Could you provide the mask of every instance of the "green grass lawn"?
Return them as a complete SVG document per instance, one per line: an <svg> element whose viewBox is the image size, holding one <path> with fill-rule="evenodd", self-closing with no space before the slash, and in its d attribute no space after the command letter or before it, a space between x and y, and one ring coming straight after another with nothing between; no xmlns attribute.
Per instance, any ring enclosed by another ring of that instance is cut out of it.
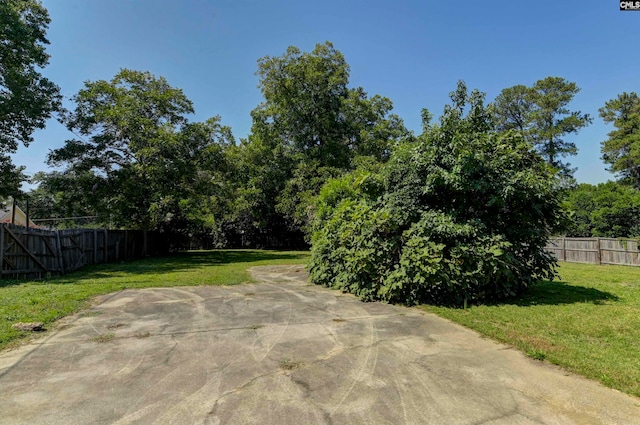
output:
<svg viewBox="0 0 640 425"><path fill-rule="evenodd" d="M495 305L471 307L465 310L427 306L421 308L447 318L495 339L514 346L536 359L543 359L589 378L597 380L608 386L636 396L640 396L640 268L634 267L560 263L561 282L542 282L533 287L527 296L517 301Z"/></svg>
<svg viewBox="0 0 640 425"><path fill-rule="evenodd" d="M309 252L285 251L229 250L221 251L194 251L167 257L153 258L118 264L107 264L85 268L80 271L61 277L35 281L22 281L0 280L0 349L14 345L29 334L14 329L10 326L17 322L43 322L46 327L61 317L68 315L88 305L88 301L94 296L129 288L210 285L230 285L252 281L246 270L250 266L284 264L305 264L309 257Z"/></svg>

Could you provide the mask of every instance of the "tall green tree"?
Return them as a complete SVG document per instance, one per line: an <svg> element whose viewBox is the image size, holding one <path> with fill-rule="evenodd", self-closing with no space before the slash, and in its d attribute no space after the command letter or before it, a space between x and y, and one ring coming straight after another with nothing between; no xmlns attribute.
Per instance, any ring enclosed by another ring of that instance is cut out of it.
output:
<svg viewBox="0 0 640 425"><path fill-rule="evenodd" d="M348 98L349 67L342 54L328 43L318 44L312 52L304 53L295 47L289 47L284 55L277 57L264 57L258 61L259 86L266 100L257 108L263 113L254 115L258 120L254 121L254 131L265 131L259 127L269 126L282 143L294 152L304 153L305 157L319 160L323 165L346 168L350 162L346 139L348 124L341 113L344 101Z"/></svg>
<svg viewBox="0 0 640 425"><path fill-rule="evenodd" d="M256 119L260 122L263 118L255 117L262 112L254 109L254 132L246 139L241 139L239 146L234 146L226 151L227 160L230 165L229 179L233 187L234 193L230 198L227 217L219 233L220 242L234 245L261 246L265 234L284 235L293 232L300 241L302 236L297 228L293 229L288 225L283 215L276 210L277 201L291 175L294 165L290 151L267 125L256 131Z"/></svg>
<svg viewBox="0 0 640 425"><path fill-rule="evenodd" d="M580 89L576 84L559 77L547 77L538 81L531 87L519 85L504 89L496 98L491 107L494 123L498 131L514 130L519 131L527 141L531 143L548 163L557 169L563 178L572 178L573 170L570 163L563 160L568 156L577 154L577 148L574 142L566 140L567 135L574 134L592 122L592 118L587 114L583 114L579 111L571 111L568 106Z"/></svg>
<svg viewBox="0 0 640 425"><path fill-rule="evenodd" d="M491 110L493 114L496 126L499 131L518 130L526 139L532 123L532 113L534 106L532 99L532 89L523 85L517 85L502 90L500 94L495 99L491 106Z"/></svg>
<svg viewBox="0 0 640 425"><path fill-rule="evenodd" d="M574 142L564 140L567 135L576 133L582 128L590 124L593 119L587 114L583 114L579 111L571 111L568 106L580 89L576 84L559 77L548 77L538 81L533 85L531 98L535 106L532 113L533 123L533 141L538 150L548 163L558 169L566 176L572 176L571 164L561 159L567 156L577 154L577 148Z"/></svg>
<svg viewBox="0 0 640 425"><path fill-rule="evenodd" d="M265 57L258 61L259 86L266 100L252 112L253 120L252 135L248 141L258 144L263 153L259 163L267 162L273 164L276 159L280 163L279 172L284 180L266 185L271 188L270 202L275 202L272 209L297 228L306 226L312 198L316 196L325 181L353 168L355 157L368 156L380 161L386 161L394 144L410 135L399 117L391 113L392 104L389 99L379 96L369 97L363 88L352 88L348 86L350 69L343 55L330 43L318 44L312 52L302 52L296 47L289 47L283 56L275 57Z"/></svg>
<svg viewBox="0 0 640 425"><path fill-rule="evenodd" d="M225 169L224 149L234 143L230 129L222 125L218 116L201 123L188 123L187 116L193 112L192 104L180 89L170 86L166 80L148 73L123 69L110 81L87 82L73 99L78 106L64 118L67 127L80 137L66 141L63 147L49 153L48 164L65 168L63 172L51 173L48 184L56 189L67 183L68 190L84 196L83 205L90 205L103 222L125 227L147 229L183 229L195 221L201 225L213 225L212 209L220 175Z"/></svg>
<svg viewBox="0 0 640 425"><path fill-rule="evenodd" d="M46 37L46 32L50 19L47 11L38 0L3 0L0 4L0 197L16 193L23 178L22 167L16 167L12 162L9 154L16 152L20 143L27 147L33 140L32 133L37 129L44 128L47 119L60 108L61 98L58 87L40 73L40 69L48 65L49 57L45 49L49 42Z"/></svg>
<svg viewBox="0 0 640 425"><path fill-rule="evenodd" d="M613 123L615 129L608 134L608 139L602 142L601 152L603 161L610 165L609 170L620 175L624 179L628 179L640 190L640 98L635 92L629 93L624 92L614 99L608 101L598 112L606 123Z"/></svg>

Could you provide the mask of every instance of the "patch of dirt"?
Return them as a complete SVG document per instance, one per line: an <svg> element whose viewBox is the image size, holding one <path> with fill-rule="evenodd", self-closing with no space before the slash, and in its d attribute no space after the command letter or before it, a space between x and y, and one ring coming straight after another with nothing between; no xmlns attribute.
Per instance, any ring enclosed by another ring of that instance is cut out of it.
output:
<svg viewBox="0 0 640 425"><path fill-rule="evenodd" d="M33 322L27 323L19 322L12 325L12 328L22 331L35 332L40 332L45 331L44 324L41 322Z"/></svg>

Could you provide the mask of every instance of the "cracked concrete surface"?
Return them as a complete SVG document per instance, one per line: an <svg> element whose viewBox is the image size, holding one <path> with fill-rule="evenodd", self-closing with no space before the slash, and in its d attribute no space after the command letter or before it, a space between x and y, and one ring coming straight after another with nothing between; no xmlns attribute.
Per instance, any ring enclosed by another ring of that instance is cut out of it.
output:
<svg viewBox="0 0 640 425"><path fill-rule="evenodd" d="M536 361L438 317L412 309L376 303L362 303L352 296L308 284L302 266L252 268L252 274L262 283L225 287L167 288L123 291L100 298L92 309L66 319L56 331L21 348L0 354L0 423L15 424L385 424L640 424L640 400Z"/></svg>

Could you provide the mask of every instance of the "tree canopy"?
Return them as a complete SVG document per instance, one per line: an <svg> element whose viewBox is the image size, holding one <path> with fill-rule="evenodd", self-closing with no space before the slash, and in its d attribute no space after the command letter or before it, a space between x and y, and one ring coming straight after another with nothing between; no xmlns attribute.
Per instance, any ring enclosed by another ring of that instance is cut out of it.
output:
<svg viewBox="0 0 640 425"><path fill-rule="evenodd" d="M575 133L592 122L590 115L577 111L571 111L568 106L580 89L576 84L559 77L547 77L538 81L531 87L519 85L504 89L496 98L491 108L496 128L501 131L510 130L518 130L526 140L532 144L549 164L556 168L565 177L572 177L573 171L570 163L563 161L564 157L577 154L577 148L574 142L565 140L565 136Z"/></svg>
<svg viewBox="0 0 640 425"><path fill-rule="evenodd" d="M77 193L76 197L84 200L81 204L91 208L103 223L142 229L160 229L172 223L174 229L188 222L212 223L210 204L217 191L217 175L225 169L224 149L234 143L230 129L222 125L220 117L214 117L202 123L189 123L186 116L193 112L192 104L181 90L170 86L164 78L154 76L150 73L123 69L110 81L87 82L74 98L76 108L64 116L64 122L78 137L67 141L63 147L50 152L48 159L50 165L65 167L63 171L50 173L44 180L51 189Z"/></svg>
<svg viewBox="0 0 640 425"><path fill-rule="evenodd" d="M349 67L342 54L329 43L317 45L311 53L303 53L295 47L289 47L284 55L277 57L265 57L259 60L257 74L260 79L260 87L266 101L253 112L255 131L260 132L262 126L267 126L282 143L294 152L304 154L306 158L318 160L327 166L346 167L349 162L346 140L348 124L341 113L344 101L348 98Z"/></svg>
<svg viewBox="0 0 640 425"><path fill-rule="evenodd" d="M251 134L237 153L244 170L239 174L236 219L250 225L239 230L248 234L264 231L307 231L313 201L324 182L354 168L360 157L367 157L380 162L387 161L394 144L411 136L400 117L391 113L393 103L387 98L377 95L370 97L362 87L349 88L349 67L343 55L330 43L317 44L311 52L301 52L297 47L289 47L283 55L275 57L265 57L259 60L257 73L265 100L252 112L253 124Z"/></svg>
<svg viewBox="0 0 640 425"><path fill-rule="evenodd" d="M608 139L602 142L602 160L610 166L609 170L615 173L619 173L622 178L630 180L640 190L640 97L634 92L630 93L624 92L614 99L608 101L599 111L600 115L606 123L612 123L616 129L608 133Z"/></svg>
<svg viewBox="0 0 640 425"><path fill-rule="evenodd" d="M531 115L534 107L532 97L531 88L521 85L515 86L503 89L495 99L492 106L497 129L501 131L516 130L520 132L526 140L528 137L532 119Z"/></svg>
<svg viewBox="0 0 640 425"><path fill-rule="evenodd" d="M60 106L61 98L58 87L42 75L39 70L48 64L49 57L45 49L48 42L46 32L50 19L47 11L38 0L3 0L0 4L0 164L0 196L15 195L24 177L22 173L23 168L14 166L8 154L16 152L20 143L27 147L33 140L32 135L34 130L44 128L46 121Z"/></svg>
<svg viewBox="0 0 640 425"><path fill-rule="evenodd" d="M595 185L581 184L567 193L565 202L567 210L571 213L570 225L567 230L567 236L586 237L640 237L640 191L633 187L615 182L608 182Z"/></svg>

